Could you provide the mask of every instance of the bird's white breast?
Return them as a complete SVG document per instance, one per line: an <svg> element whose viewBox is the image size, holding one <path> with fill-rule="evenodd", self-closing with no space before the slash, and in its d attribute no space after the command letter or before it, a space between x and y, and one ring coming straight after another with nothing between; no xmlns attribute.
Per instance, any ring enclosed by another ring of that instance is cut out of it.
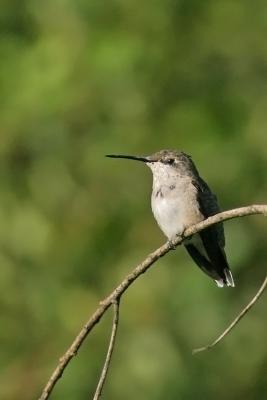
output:
<svg viewBox="0 0 267 400"><path fill-rule="evenodd" d="M186 178L176 179L172 180L168 180L168 184L163 184L155 180L153 183L153 188L151 202L153 213L158 224L168 239L172 240L179 234L183 233L184 229L189 226L203 220L203 216L200 212L196 195L196 189L192 184L190 179Z"/></svg>

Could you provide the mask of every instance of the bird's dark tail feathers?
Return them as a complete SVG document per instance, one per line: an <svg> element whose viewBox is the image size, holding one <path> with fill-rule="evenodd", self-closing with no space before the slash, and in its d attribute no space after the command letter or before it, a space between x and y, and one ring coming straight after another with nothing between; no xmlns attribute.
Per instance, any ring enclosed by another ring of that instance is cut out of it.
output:
<svg viewBox="0 0 267 400"><path fill-rule="evenodd" d="M222 249L218 247L217 248L220 258L212 263L203 253L202 255L200 251L195 244L191 243L184 245L189 254L198 266L208 275L215 280L218 287L224 287L226 286L233 287L235 286L233 278ZM216 267L216 265L221 265L221 268Z"/></svg>
<svg viewBox="0 0 267 400"><path fill-rule="evenodd" d="M235 287L235 285L233 277L231 271L229 269L225 268L223 272L224 272L224 279L216 280L215 281L218 287L222 287L226 286Z"/></svg>

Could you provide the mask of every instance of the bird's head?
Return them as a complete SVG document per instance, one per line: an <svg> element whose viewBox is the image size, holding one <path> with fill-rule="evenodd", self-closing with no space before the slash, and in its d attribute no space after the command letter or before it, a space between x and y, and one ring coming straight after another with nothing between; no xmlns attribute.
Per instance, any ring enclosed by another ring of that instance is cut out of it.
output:
<svg viewBox="0 0 267 400"><path fill-rule="evenodd" d="M162 150L148 156L143 156L121 155L122 154L117 155L113 154L107 155L107 157L116 158L122 158L144 162L152 171L155 178L167 175L168 176L176 175L189 174L195 167L192 161L190 156L181 151L173 150Z"/></svg>

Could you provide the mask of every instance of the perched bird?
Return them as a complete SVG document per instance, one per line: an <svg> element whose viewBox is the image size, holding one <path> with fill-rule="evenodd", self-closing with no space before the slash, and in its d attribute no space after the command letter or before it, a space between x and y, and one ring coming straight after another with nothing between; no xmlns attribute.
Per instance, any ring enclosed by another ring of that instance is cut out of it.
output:
<svg viewBox="0 0 267 400"><path fill-rule="evenodd" d="M153 186L151 200L152 211L157 222L160 228L170 241L173 241L177 235L182 235L186 228L220 212L216 196L212 192L207 184L200 176L197 169L190 156L182 152L174 150L162 150L149 156L111 155L107 155L107 157L118 158L125 158L144 162L151 170L153 174ZM224 229L222 222L207 228L187 239L183 243L188 253L199 267L209 276L214 279L216 283L219 287L228 286L234 287L234 281L229 267L224 249L225 245Z"/></svg>

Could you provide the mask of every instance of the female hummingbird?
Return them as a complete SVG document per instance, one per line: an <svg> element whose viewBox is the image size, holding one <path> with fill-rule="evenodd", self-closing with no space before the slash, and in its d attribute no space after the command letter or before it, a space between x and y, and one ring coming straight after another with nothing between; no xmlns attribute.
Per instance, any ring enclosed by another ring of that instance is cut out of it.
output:
<svg viewBox="0 0 267 400"><path fill-rule="evenodd" d="M151 200L152 211L159 226L168 239L168 240L173 241L177 235L182 235L186 228L220 212L216 196L212 192L207 184L200 176L197 169L190 156L182 152L174 150L162 150L149 156L111 155L107 155L107 157L118 158L123 158L140 161L144 162L151 170L153 174L153 184ZM229 286L234 287L234 281L229 267L224 249L225 245L224 229L222 222L207 228L187 239L183 243L188 253L199 267L209 276L214 279L218 287Z"/></svg>

